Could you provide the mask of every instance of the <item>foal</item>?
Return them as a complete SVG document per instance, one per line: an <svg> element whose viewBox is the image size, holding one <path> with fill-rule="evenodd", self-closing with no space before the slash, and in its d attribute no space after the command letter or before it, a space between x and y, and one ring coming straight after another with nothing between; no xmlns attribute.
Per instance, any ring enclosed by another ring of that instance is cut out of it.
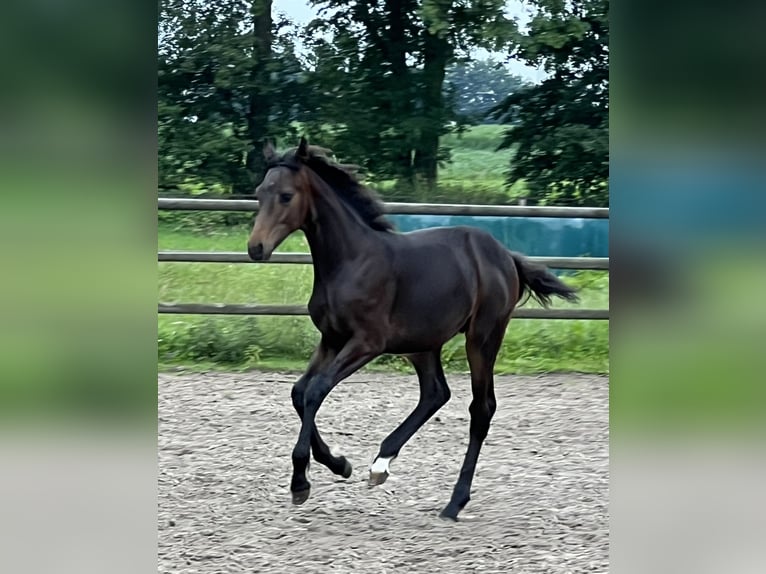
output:
<svg viewBox="0 0 766 574"><path fill-rule="evenodd" d="M370 485L382 484L388 476L390 463L419 428L451 398L442 368L440 354L443 345L458 333L465 333L467 358L471 369L470 440L460 475L448 505L442 511L440 516L454 520L469 500L476 463L496 407L492 371L512 311L525 292L547 306L552 294L576 302L575 292L546 269L505 248L487 232L474 227L445 227L398 234L384 217L382 205L371 191L358 182L350 168L332 162L321 148L309 146L303 137L298 147L280 157L269 143L264 150L268 172L256 191L260 206L248 244L248 255L255 261L267 260L278 245L297 228L305 233L313 258L314 284L308 307L311 318L322 336L305 373L292 388L292 402L303 423L292 455L293 471L291 486L293 504L301 504L309 497L310 485L306 475L310 454L334 473L348 478L353 468L343 456L333 456L315 425L315 415L326 396L338 383L383 353L405 354L417 372L421 398L413 411L383 442L370 470Z"/></svg>

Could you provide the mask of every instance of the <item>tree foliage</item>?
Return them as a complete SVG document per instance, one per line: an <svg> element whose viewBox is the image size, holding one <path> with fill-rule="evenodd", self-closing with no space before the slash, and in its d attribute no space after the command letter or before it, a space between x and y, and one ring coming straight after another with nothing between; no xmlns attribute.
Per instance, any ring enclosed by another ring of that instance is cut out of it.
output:
<svg viewBox="0 0 766 574"><path fill-rule="evenodd" d="M509 176L509 184L522 180L526 181L529 199L535 203L579 205L608 205L608 0L536 0L537 11L526 33L520 34L515 55L533 65L544 67L549 76L539 84L529 86L509 96L495 109L495 115L503 121L515 124L507 131L501 147L516 149Z"/></svg>
<svg viewBox="0 0 766 574"><path fill-rule="evenodd" d="M159 175L161 186L172 187L192 181L223 191L248 192L254 185L245 168L247 150L258 149L260 153L249 156L258 161L264 138L284 132L296 117L301 95L301 68L295 55L294 38L287 32L287 21L272 22L270 0L161 0L158 45L158 107ZM260 172L258 165L251 165L254 174Z"/></svg>
<svg viewBox="0 0 766 574"><path fill-rule="evenodd" d="M380 178L393 178L430 189L435 184L438 164L448 158L439 145L439 138L449 130L450 121L457 118L444 92L447 67L475 47L496 47L505 45L515 29L512 22L504 15L504 0L383 0L370 2L365 0L315 0L315 4L322 8L321 17L309 27L317 82L324 86L320 117L315 118L315 124L333 125L334 147L364 159L364 167Z"/></svg>
<svg viewBox="0 0 766 574"><path fill-rule="evenodd" d="M312 0L320 15L303 29L272 13L272 0L160 0L158 39L158 100L159 174L161 187L240 193L251 193L262 172L261 148L265 138L275 138L280 146L292 144L301 132L335 151L341 158L359 163L374 180L400 183L388 196L397 199L423 200L433 197L439 167L449 160L450 150L440 144L444 135L466 123L484 122L489 108L497 120L511 125L502 144L515 150L509 181L525 181L531 201L605 205L607 200L608 122L608 45L607 0L533 0L537 11L527 31L521 32L506 14L506 0ZM539 85L527 85L493 60L472 61L476 47L543 66L550 76Z"/></svg>

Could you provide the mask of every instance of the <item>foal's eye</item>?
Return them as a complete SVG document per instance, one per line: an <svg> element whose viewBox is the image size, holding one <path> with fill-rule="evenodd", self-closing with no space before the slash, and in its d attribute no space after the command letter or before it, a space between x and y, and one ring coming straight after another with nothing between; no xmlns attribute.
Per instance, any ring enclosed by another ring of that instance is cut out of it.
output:
<svg viewBox="0 0 766 574"><path fill-rule="evenodd" d="M280 193L279 196L279 202L283 204L287 204L291 201L293 194L287 193Z"/></svg>

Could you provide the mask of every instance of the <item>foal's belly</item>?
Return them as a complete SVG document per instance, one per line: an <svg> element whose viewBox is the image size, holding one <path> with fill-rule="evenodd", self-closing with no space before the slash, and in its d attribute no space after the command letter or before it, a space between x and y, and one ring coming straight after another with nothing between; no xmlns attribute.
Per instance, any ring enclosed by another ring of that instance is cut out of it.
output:
<svg viewBox="0 0 766 574"><path fill-rule="evenodd" d="M454 330L449 335L447 331L435 332L433 331L422 334L422 336L414 337L393 338L386 347L383 353L404 355L438 350L449 340L458 334L459 330Z"/></svg>
<svg viewBox="0 0 766 574"><path fill-rule="evenodd" d="M390 317L389 353L405 353L420 352L438 348L464 328L470 317L474 302L475 290L471 282L465 279L458 268L445 269L442 265L441 272L424 273L408 282L406 286L400 286Z"/></svg>
<svg viewBox="0 0 766 574"><path fill-rule="evenodd" d="M420 352L438 348L462 330L469 319L470 311L470 305L456 301L454 305L444 306L436 306L424 305L405 314L396 315L392 318L391 331L387 346L387 352L394 353L405 353Z"/></svg>

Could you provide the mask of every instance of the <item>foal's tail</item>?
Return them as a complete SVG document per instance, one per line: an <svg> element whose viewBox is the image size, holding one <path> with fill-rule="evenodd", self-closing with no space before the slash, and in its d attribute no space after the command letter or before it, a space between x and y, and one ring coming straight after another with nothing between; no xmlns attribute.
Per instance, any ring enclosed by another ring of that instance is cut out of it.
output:
<svg viewBox="0 0 766 574"><path fill-rule="evenodd" d="M531 296L543 306L548 307L551 302L551 296L554 295L572 302L580 301L576 289L565 284L545 266L532 261L518 253L510 252L517 269L520 281L520 297L527 293L527 298L524 302Z"/></svg>

